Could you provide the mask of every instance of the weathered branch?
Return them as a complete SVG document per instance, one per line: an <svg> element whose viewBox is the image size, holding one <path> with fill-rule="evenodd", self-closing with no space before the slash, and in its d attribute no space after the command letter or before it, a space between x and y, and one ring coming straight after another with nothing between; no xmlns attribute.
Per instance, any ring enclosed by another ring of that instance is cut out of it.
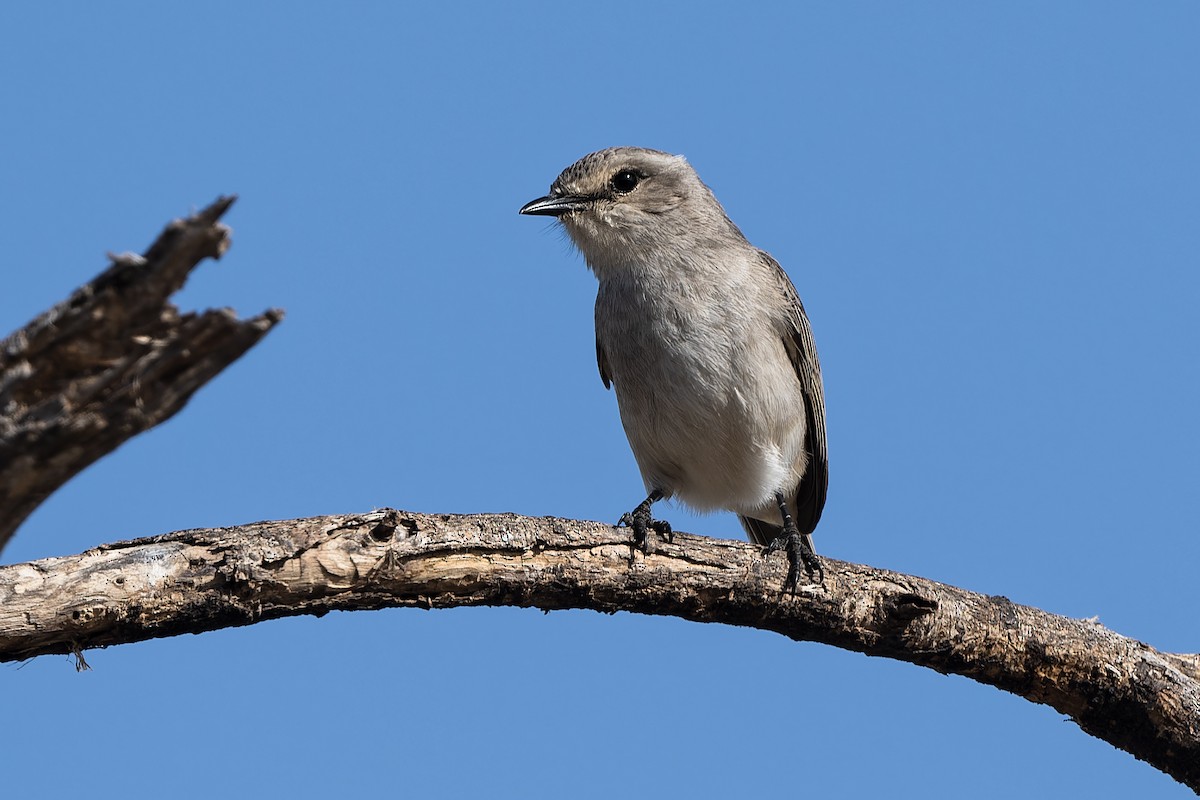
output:
<svg viewBox="0 0 1200 800"><path fill-rule="evenodd" d="M277 309L243 322L229 309L183 314L167 299L184 284L191 270L205 258L219 258L229 246L229 229L218 221L235 199L227 196L191 217L171 222L143 255L111 256L112 265L65 300L0 342L0 550L32 511L67 480L132 437L176 414L198 389L260 340L283 316Z"/></svg>
<svg viewBox="0 0 1200 800"><path fill-rule="evenodd" d="M747 626L962 675L1051 706L1075 720L1084 730L1148 762L1195 789L1200 788L1200 671L1197 656L1165 654L1089 621L1075 620L920 578L827 559L826 585L805 587L795 599L779 595L785 567L781 558L764 559L747 543L681 534L646 557L630 548L627 532L597 523L506 515L430 515L384 510L358 516L337 516L189 531L103 546L79 555L0 567L0 660L14 660L246 624L285 616L398 606L428 608L479 605L620 610Z"/></svg>

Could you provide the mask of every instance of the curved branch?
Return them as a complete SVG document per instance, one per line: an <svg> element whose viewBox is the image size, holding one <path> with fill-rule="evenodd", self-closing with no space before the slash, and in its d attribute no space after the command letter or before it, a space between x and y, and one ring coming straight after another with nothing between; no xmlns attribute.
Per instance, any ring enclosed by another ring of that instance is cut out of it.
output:
<svg viewBox="0 0 1200 800"><path fill-rule="evenodd" d="M99 547L83 554L0 567L0 660L8 661L252 623L279 617L356 609L498 605L611 612L619 610L746 626L959 674L1051 706L1075 720L1085 731L1135 755L1197 790L1200 786L1200 660L1196 655L1164 654L1092 622L1060 617L998 597L977 594L930 580L827 559L825 585L804 587L796 598L779 595L786 567L781 559L763 559L758 548L746 543L680 534L648 556L630 548L627 532L598 523L511 515L431 515L384 510L357 516L335 516L181 532Z"/></svg>
<svg viewBox="0 0 1200 800"><path fill-rule="evenodd" d="M172 221L143 255L110 255L111 266L68 298L0 342L0 550L30 513L67 480L132 437L168 419L180 410L197 390L259 341L283 316L275 309L243 322L229 309L183 314L168 300L204 258L219 258L229 246L229 229L218 221L236 198L225 196L191 217Z"/></svg>

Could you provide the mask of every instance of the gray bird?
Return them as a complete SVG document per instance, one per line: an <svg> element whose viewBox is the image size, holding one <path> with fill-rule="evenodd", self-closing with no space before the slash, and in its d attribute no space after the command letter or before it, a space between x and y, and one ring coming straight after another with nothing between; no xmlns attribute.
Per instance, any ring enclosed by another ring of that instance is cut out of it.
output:
<svg viewBox="0 0 1200 800"><path fill-rule="evenodd" d="M670 539L670 525L651 516L652 503L672 496L698 511L726 509L736 513L752 541L772 551L786 550L790 567L784 590L795 592L802 562L809 576L824 573L810 541L825 504L828 472L822 379L811 328L795 288L775 259L750 244L684 157L642 148L616 147L588 154L559 174L548 195L526 204L519 213L557 217L600 282L595 309L596 351L600 375L606 388L614 385L622 422L649 495L618 523L632 527L635 541L645 550L649 529Z"/></svg>

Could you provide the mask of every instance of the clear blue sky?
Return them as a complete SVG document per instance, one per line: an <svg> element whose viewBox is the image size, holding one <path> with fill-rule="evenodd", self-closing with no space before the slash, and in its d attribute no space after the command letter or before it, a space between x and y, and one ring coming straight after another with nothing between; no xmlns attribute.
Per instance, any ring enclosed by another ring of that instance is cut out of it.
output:
<svg viewBox="0 0 1200 800"><path fill-rule="evenodd" d="M1200 6L1193 2L803 3L758 7L610 2L409 6L397 3L7 4L0 13L0 237L4 266L0 334L14 329L103 268L105 251L142 250L169 219L235 191L234 244L224 261L205 265L177 300L186 307L286 308L287 321L169 422L87 470L37 511L3 555L6 563L80 551L98 543L179 529L391 507L438 512L508 511L613 520L642 498L642 485L592 354L594 280L552 224L515 213L582 153L627 143L685 153L751 240L781 260L807 303L825 370L832 484L817 548L827 555L921 575L1103 624L1168 651L1200 651L1195 602L1200 474ZM245 795L268 789L287 795L825 797L1010 796L1185 797L1191 793L1044 708L964 679L759 632L621 614L477 609L334 614L95 651L84 675L58 656L0 668L5 723L0 745L6 794L108 797ZM677 528L717 536L741 536L734 518L664 509Z"/></svg>

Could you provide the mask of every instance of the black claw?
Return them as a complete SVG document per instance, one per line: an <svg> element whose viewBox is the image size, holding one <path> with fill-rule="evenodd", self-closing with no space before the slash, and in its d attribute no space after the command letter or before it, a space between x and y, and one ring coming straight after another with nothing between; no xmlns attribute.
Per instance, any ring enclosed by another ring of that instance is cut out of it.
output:
<svg viewBox="0 0 1200 800"><path fill-rule="evenodd" d="M798 588L801 563L810 581L815 577L818 583L824 584L824 572L821 560L808 543L806 539L793 525L790 529L786 529L763 550L764 557L780 550L785 550L788 560L789 568L783 589L785 593L796 595Z"/></svg>
<svg viewBox="0 0 1200 800"><path fill-rule="evenodd" d="M648 534L649 515L644 515L638 514L636 512L626 512L618 521L617 527L629 527L633 529L633 541L639 548L644 550Z"/></svg>
<svg viewBox="0 0 1200 800"><path fill-rule="evenodd" d="M673 542L673 531L670 524L666 521L653 519L650 509L653 503L663 497L662 492L655 491L632 511L624 514L617 523L618 527L632 527L634 544L645 553L650 553L649 531L653 530L668 542Z"/></svg>
<svg viewBox="0 0 1200 800"><path fill-rule="evenodd" d="M808 536L801 534L795 525L788 511L783 496L777 496L784 525L783 530L763 551L764 557L780 550L785 550L788 560L789 568L783 589L784 593L795 595L798 589L800 567L802 563L809 580L816 576L818 583L824 585L824 570L821 560L812 547Z"/></svg>
<svg viewBox="0 0 1200 800"><path fill-rule="evenodd" d="M824 585L825 577L822 561L809 544L806 538L802 537L802 547L800 553L807 575L811 579L815 574L817 583Z"/></svg>

